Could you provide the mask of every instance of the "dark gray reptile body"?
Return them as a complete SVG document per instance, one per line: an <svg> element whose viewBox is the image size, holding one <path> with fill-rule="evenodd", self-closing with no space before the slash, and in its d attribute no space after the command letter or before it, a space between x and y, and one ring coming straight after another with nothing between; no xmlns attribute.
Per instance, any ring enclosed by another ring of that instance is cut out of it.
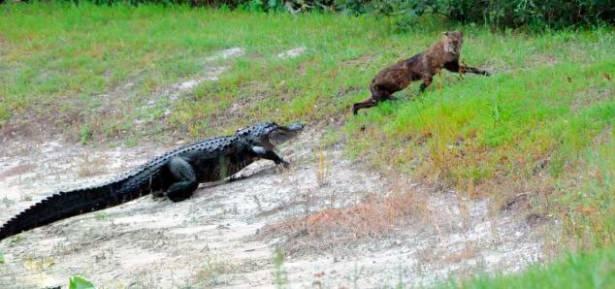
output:
<svg viewBox="0 0 615 289"><path fill-rule="evenodd" d="M258 159L269 159L278 164L288 164L275 153L271 142L274 137L282 138L281 142L295 135L304 127L300 124L294 124L288 127L280 126L271 122L254 125L237 131L234 135L207 139L200 142L176 149L155 158L133 171L105 184L57 193L37 203L6 222L0 229L0 240L19 233L79 214L103 209L118 205L151 193L158 197L165 196L174 201L180 201L190 197L197 188L199 183L222 180L236 173Z"/></svg>

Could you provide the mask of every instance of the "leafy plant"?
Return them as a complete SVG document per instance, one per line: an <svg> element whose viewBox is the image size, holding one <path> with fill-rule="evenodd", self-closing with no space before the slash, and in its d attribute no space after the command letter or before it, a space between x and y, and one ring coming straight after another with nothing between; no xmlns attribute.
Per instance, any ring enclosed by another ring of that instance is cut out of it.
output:
<svg viewBox="0 0 615 289"><path fill-rule="evenodd" d="M492 0L488 1L480 0L422 0L418 1L405 1L415 3L416 11L420 13L429 11L442 14L453 20L459 21L463 23L483 23L495 27L523 27L542 28L546 27L557 28L575 25L589 25L604 22L614 23L615 10L611 1L579 0L575 1L555 0L544 1L522 0Z"/></svg>
<svg viewBox="0 0 615 289"><path fill-rule="evenodd" d="M94 285L83 277L79 276L72 276L69 280L69 289L96 289Z"/></svg>
<svg viewBox="0 0 615 289"><path fill-rule="evenodd" d="M3 253L0 252L0 264L4 264L5 262L4 256Z"/></svg>

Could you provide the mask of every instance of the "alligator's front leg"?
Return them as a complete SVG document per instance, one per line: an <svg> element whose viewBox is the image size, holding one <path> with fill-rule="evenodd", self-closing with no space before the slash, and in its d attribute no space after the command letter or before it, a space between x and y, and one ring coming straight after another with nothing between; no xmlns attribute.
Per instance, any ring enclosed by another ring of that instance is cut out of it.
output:
<svg viewBox="0 0 615 289"><path fill-rule="evenodd" d="M254 146L253 145L252 150L258 157L269 160L274 161L274 163L278 165L281 164L285 167L287 167L291 164L285 160L274 152L273 150L269 150L264 147L260 146Z"/></svg>
<svg viewBox="0 0 615 289"><path fill-rule="evenodd" d="M180 157L175 157L170 160L168 165L169 169L173 176L177 180L166 190L166 195L170 200L174 202L178 202L189 198L198 187L198 182L193 168L187 161Z"/></svg>

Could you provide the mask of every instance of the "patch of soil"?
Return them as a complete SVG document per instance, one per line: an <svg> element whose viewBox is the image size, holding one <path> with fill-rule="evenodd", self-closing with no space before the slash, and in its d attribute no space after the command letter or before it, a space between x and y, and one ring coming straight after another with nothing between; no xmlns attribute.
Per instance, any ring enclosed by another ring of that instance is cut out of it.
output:
<svg viewBox="0 0 615 289"><path fill-rule="evenodd" d="M298 57L302 55L306 51L306 47L302 47L304 46L300 47L297 47L277 54L277 57L281 59L290 59Z"/></svg>
<svg viewBox="0 0 615 289"><path fill-rule="evenodd" d="M455 192L434 192L413 184L383 176L363 164L344 159L342 145L322 147L320 129L312 128L280 151L293 165L288 169L277 168L270 161L258 161L239 174L247 177L233 182L203 185L191 199L177 203L144 197L116 207L71 218L21 234L0 243L6 262L0 266L0 288L41 288L66 284L70 275L79 274L91 279L97 286L105 288L184 288L190 286L211 288L274 288L275 276L286 276L288 288L322 287L327 288L380 288L403 282L409 285L427 284L451 274L460 276L478 271L515 271L543 258L541 234L512 212L493 213L488 199L466 199ZM152 144L134 148L92 148L54 142L37 145L16 142L7 144L1 149L0 166L0 223L59 188L77 186L87 182L98 182L125 171L170 148ZM274 265L273 258L277 249L291 252L280 265ZM282 226L298 220L309 220L308 235L300 233L305 227ZM400 212L389 218L379 217L378 210L392 208ZM348 238L348 232L360 232L363 225L373 232ZM395 196L421 196L420 203L405 204L417 198L399 198ZM353 230L344 230L344 224L359 227ZM376 222L360 219L376 215ZM265 229L277 226L286 228L278 231ZM321 244L325 250L316 250L313 244ZM310 230L317 230L323 234L309 234ZM341 236L342 243L330 236Z"/></svg>
<svg viewBox="0 0 615 289"><path fill-rule="evenodd" d="M286 253L294 257L300 255L326 251L341 250L347 248L349 243L368 240L376 241L413 221L413 225L426 224L420 217L425 215L425 196L419 192L410 192L408 193L398 193L383 197L377 193L371 195L358 203L348 207L324 209L306 216L284 220L278 223L266 225L259 234L263 239L276 240L277 245L282 247Z"/></svg>

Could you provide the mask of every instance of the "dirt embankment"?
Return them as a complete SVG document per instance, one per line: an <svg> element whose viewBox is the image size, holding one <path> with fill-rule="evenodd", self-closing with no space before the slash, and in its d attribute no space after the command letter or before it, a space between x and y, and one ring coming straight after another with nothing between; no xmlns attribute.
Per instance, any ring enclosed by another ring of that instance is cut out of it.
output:
<svg viewBox="0 0 615 289"><path fill-rule="evenodd" d="M292 162L291 169L280 169L268 161L257 162L239 173L247 178L233 182L203 185L191 199L178 203L145 197L110 209L82 215L39 228L2 241L0 247L6 262L0 265L0 288L41 288L66 284L69 276L77 274L84 275L101 288L271 288L284 284L288 288L376 288L391 287L401 283L408 285L428 284L451 275L462 276L479 271L515 271L544 258L541 225L530 224L510 211L493 210L488 199L474 200L452 191L435 191L402 179L375 172L364 164L345 159L342 145L322 146L322 128L311 127L296 140L281 148L282 154ZM90 148L51 140L39 144L13 141L0 147L0 222L4 222L17 213L57 190L105 180L171 148L155 144L141 145L137 148ZM167 97L175 97L196 84L188 80L168 89ZM197 83L211 78L194 78Z"/></svg>
<svg viewBox="0 0 615 289"><path fill-rule="evenodd" d="M28 232L2 242L0 249L5 255L6 263L0 266L0 288L36 288L64 284L69 276L80 273L104 288L247 288L270 288L283 281L292 288L374 288L398 283L423 284L454 274L496 270L512 271L542 258L541 240L533 228L511 213L491 212L488 200L464 199L454 192L431 192L406 182L388 179L365 166L344 159L341 146L321 147L317 130L312 129L281 151L294 163L289 170L279 169L267 161L257 162L242 172L247 178L235 182L204 185L193 198L183 202L155 201L148 196L114 208L75 217ZM14 145L12 155L0 158L1 222L60 187L69 187L95 179L100 180L140 163L166 149L152 146L136 148L94 149L50 142L18 151L19 144ZM286 255L284 262L274 263L277 249Z"/></svg>

